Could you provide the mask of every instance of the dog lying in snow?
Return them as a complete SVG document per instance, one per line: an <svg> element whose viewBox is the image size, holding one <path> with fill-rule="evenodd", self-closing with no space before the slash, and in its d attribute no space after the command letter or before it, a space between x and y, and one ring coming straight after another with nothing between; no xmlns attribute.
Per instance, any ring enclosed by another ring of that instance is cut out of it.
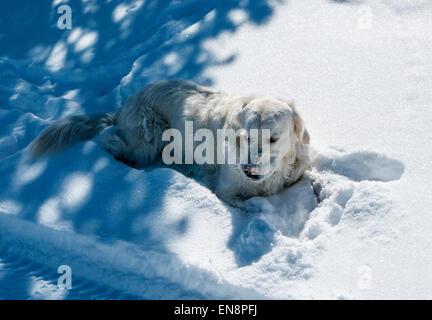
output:
<svg viewBox="0 0 432 320"><path fill-rule="evenodd" d="M197 85L190 81L176 80L162 80L145 87L134 96L130 97L122 108L110 113L74 116L59 120L47 127L29 147L30 154L34 159L59 152L76 142L96 137L96 142L119 160L133 167L141 167L154 161L165 153L164 148L169 144L164 133L169 129L176 129L185 137L188 123L195 129L208 129L216 137L218 129L233 129L235 133L235 141L218 141L218 146L227 144L239 146L245 141L246 146L257 149L259 157L255 155L255 162L249 154L244 164L237 161L224 164L209 162L202 164L175 164L175 168L185 173L203 177L208 186L222 199L230 204L237 204L239 200L243 200L253 196L263 196L273 194L297 181L310 164L309 147L309 135L294 105L279 99L267 97L239 97L215 91L209 88ZM265 130L270 132L268 136L250 135L245 138L245 132L252 129ZM182 159L187 158L186 147L180 149ZM216 150L205 150L209 154L217 154L222 151ZM193 141L193 146L197 146L197 141ZM263 161L265 154L268 161Z"/></svg>

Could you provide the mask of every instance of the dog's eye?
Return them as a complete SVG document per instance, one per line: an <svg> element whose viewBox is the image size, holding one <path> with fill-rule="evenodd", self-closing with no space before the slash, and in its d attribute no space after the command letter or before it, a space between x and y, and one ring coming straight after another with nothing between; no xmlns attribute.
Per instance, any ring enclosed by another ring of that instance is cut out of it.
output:
<svg viewBox="0 0 432 320"><path fill-rule="evenodd" d="M274 143L278 141L279 139L275 137L270 137L270 143Z"/></svg>

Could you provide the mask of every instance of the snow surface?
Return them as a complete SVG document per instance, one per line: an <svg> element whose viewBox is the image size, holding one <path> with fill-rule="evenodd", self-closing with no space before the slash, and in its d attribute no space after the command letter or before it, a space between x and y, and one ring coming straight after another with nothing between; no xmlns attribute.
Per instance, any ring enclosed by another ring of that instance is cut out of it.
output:
<svg viewBox="0 0 432 320"><path fill-rule="evenodd" d="M428 186L432 176L430 144L431 139L432 63L432 4L426 0L335 1L328 0L256 1L164 1L160 0L110 1L4 1L0 5L0 286L0 299L40 299L227 298L328 299L432 298L430 229L431 193ZM158 164L137 171L114 160L91 141L80 143L60 155L31 164L24 157L26 146L47 124L66 115L113 110L144 85L160 78L184 78L242 95L261 93L296 100L311 136L314 153L313 167L300 182L275 196L246 200L243 209L229 207L198 181ZM57 7L64 2L72 7L73 30L57 29ZM73 290L59 289L57 267L68 264L73 270Z"/></svg>

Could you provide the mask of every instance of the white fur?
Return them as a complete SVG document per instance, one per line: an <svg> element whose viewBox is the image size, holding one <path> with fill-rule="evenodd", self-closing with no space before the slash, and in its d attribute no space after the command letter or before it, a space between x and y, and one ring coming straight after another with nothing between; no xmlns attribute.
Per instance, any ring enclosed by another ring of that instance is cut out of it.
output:
<svg viewBox="0 0 432 320"><path fill-rule="evenodd" d="M60 150L74 142L95 134L107 127L98 137L99 144L120 160L130 165L140 167L152 162L159 157L165 144L162 140L162 132L168 128L178 129L184 137L185 121L193 121L194 129L209 128L217 136L216 129L271 129L271 134L280 139L271 144L271 172L258 181L246 176L239 165L184 165L176 168L195 175L200 175L219 197L229 203L234 204L239 200L259 195L261 196L273 194L297 181L309 164L309 136L293 104L281 100L268 97L239 97L214 91L208 88L197 85L189 81L175 80L162 80L144 87L138 94L129 98L125 105L114 113L112 123L106 121L106 113L100 117L101 125L92 120L93 130L88 129L88 133L81 133L82 138L64 138L64 134L60 134L62 123L56 123L47 129L31 144L31 150L37 150L37 156ZM75 124L69 120L67 132L77 132L69 127ZM63 136L61 143L56 140L56 136ZM55 151L48 148L51 144L56 145ZM76 124L81 126L82 121Z"/></svg>

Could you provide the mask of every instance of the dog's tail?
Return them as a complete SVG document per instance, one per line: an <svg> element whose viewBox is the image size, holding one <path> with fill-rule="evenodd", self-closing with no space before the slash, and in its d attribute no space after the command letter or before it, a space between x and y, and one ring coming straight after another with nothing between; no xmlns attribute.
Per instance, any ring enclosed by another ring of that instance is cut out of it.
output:
<svg viewBox="0 0 432 320"><path fill-rule="evenodd" d="M97 114L73 116L58 120L43 130L41 134L29 145L29 154L32 159L37 159L46 156L58 153L77 142L89 139L95 136L105 128L114 124L114 113L99 113Z"/></svg>

